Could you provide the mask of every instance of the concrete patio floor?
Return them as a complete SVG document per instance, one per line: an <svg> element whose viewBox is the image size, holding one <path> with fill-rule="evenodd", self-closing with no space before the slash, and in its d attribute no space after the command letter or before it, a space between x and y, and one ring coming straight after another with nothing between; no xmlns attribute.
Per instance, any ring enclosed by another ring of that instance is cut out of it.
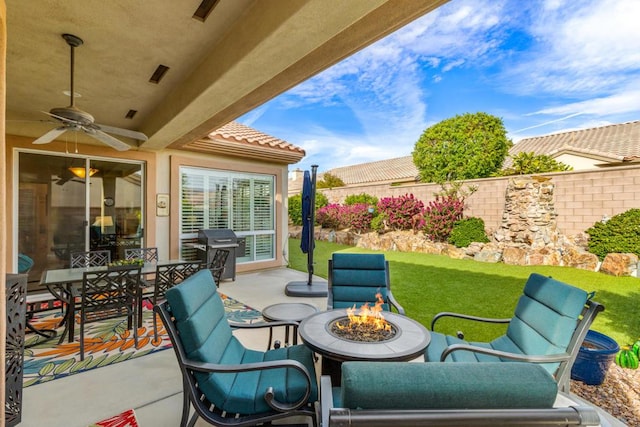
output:
<svg viewBox="0 0 640 427"><path fill-rule="evenodd" d="M23 393L22 421L19 427L86 427L98 421L134 408L140 427L173 427L179 425L182 407L182 384L178 366L173 350L169 349L129 361L123 362L26 388ZM326 297L316 298L290 297L285 295L285 285L292 281L307 281L308 274L284 268L253 273L239 274L235 281L223 281L220 286L221 292L258 310L275 303L284 302L304 302L314 305L321 310L326 309ZM234 332L246 347L263 350L267 347L268 331L242 331ZM274 424L306 423L308 417L295 419L283 420ZM601 413L602 418L607 417L609 426L624 426L621 422ZM283 331L277 331L273 338L284 342ZM199 419L195 426L202 427L209 424ZM314 278L314 282L323 282L322 278Z"/></svg>
<svg viewBox="0 0 640 427"><path fill-rule="evenodd" d="M140 427L173 427L179 425L182 405L182 382L174 352L170 349L136 359L74 375L24 389L21 427L86 427L92 423L134 408ZM289 297L284 292L286 284L292 281L306 281L308 274L284 268L253 273L239 274L234 281L223 281L220 286L221 292L258 310L277 302L307 302L322 310L326 309L326 297L319 298ZM268 336L266 331L237 331L237 336L248 347L262 350L266 348ZM209 425L199 420L196 426ZM274 338L284 341L283 337L276 334Z"/></svg>

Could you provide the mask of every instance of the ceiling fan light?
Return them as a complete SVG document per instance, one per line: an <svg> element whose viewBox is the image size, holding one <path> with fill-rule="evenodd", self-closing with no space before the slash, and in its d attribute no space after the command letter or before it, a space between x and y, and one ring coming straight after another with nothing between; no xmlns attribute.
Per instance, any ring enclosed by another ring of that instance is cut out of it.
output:
<svg viewBox="0 0 640 427"><path fill-rule="evenodd" d="M73 173L77 177L82 179L86 178L86 168L84 167L69 167L68 170ZM94 168L89 168L89 177L91 177L96 174L99 170Z"/></svg>

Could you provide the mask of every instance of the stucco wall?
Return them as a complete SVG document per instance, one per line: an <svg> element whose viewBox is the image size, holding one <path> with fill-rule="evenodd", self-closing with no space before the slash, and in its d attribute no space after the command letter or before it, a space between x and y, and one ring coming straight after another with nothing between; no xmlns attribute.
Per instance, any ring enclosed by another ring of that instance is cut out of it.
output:
<svg viewBox="0 0 640 427"><path fill-rule="evenodd" d="M565 235L574 235L584 231L605 216L609 217L633 208L640 208L640 167L619 167L603 170L581 171L541 174L550 177L555 186L555 202L558 230ZM468 197L465 215L479 217L484 220L487 230L491 232L498 228L501 223L504 206L504 200L508 177L465 181L465 184L477 186L478 190L472 196ZM365 193L379 197L398 196L411 193L426 204L434 198L434 194L442 189L437 184L411 184L400 186L391 186L386 183L376 185L364 185L333 189L318 189L328 197L330 203L342 203L347 195Z"/></svg>

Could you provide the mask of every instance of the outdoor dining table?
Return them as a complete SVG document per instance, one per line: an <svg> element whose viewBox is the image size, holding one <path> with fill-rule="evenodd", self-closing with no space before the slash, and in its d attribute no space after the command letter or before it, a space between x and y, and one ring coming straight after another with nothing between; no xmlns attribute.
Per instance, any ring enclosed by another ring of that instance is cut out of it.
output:
<svg viewBox="0 0 640 427"><path fill-rule="evenodd" d="M108 271L108 266L54 269L45 270L41 277L40 284L44 285L54 297L62 302L67 308L64 318L61 324L65 324L66 330L68 333L68 341L72 342L75 334L73 317L75 313L75 306L76 298L80 295L82 286L83 276L85 272L95 272ZM181 263L186 261L179 259L175 260L167 260L155 262L147 262L142 265L141 272L142 276L154 274L158 265L168 265ZM142 312L142 298L137 298L137 308L140 317ZM59 342L60 344L64 340L65 334L63 333Z"/></svg>

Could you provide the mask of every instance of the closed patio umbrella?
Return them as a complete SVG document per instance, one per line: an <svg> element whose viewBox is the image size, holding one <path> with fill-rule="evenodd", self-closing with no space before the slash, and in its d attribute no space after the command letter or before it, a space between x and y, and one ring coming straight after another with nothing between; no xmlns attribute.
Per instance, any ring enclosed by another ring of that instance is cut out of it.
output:
<svg viewBox="0 0 640 427"><path fill-rule="evenodd" d="M304 296L308 297L327 296L327 290L328 286L326 282L317 283L313 283L313 273L314 269L313 254L315 245L314 238L315 206L315 189L317 165L312 165L312 172L310 177L309 171L305 171L303 177L302 200L302 232L300 245L302 252L307 254L308 281L304 282L298 281L288 283L285 288L285 294L289 296Z"/></svg>
<svg viewBox="0 0 640 427"><path fill-rule="evenodd" d="M312 186L311 177L309 171L305 171L303 179L302 196L302 230L300 247L303 253L309 253L309 248L313 243L310 232L313 228L311 223L312 195Z"/></svg>

